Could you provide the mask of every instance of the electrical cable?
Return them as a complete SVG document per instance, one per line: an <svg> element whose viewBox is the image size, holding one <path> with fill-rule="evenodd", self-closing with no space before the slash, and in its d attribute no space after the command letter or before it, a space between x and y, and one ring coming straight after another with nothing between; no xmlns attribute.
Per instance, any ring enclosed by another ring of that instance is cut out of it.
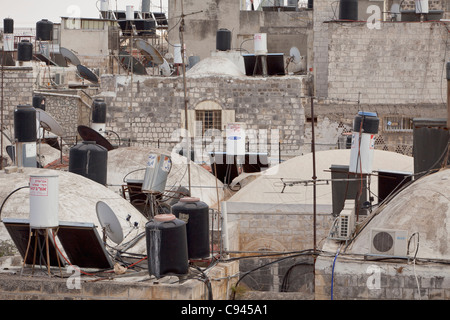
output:
<svg viewBox="0 0 450 320"><path fill-rule="evenodd" d="M338 249L334 258L332 266L331 283L331 300L333 300L333 296L334 282L334 274L335 264L338 256L342 247L342 244Z"/></svg>

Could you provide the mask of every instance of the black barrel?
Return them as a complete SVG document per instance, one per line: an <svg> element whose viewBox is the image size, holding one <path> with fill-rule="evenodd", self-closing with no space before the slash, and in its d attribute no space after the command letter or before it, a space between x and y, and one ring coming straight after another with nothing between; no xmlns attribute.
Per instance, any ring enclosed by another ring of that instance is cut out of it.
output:
<svg viewBox="0 0 450 320"><path fill-rule="evenodd" d="M83 176L106 186L107 176L107 166L108 150L92 141L83 141L70 149L69 156L69 172L75 173Z"/></svg>
<svg viewBox="0 0 450 320"><path fill-rule="evenodd" d="M37 138L36 116L36 112L35 108L29 105L18 105L14 112L14 133L15 139L19 142L35 142Z"/></svg>
<svg viewBox="0 0 450 320"><path fill-rule="evenodd" d="M209 208L207 204L194 197L184 197L176 204L172 206L172 213L181 220L186 221L188 252L189 259L199 259L207 257L210 255L209 224Z"/></svg>
<svg viewBox="0 0 450 320"><path fill-rule="evenodd" d="M95 123L106 123L106 104L104 100L99 98L95 98L93 102L92 107L92 122Z"/></svg>
<svg viewBox="0 0 450 320"><path fill-rule="evenodd" d="M339 9L339 20L351 20L353 21L358 20L358 0L340 0Z"/></svg>
<svg viewBox="0 0 450 320"><path fill-rule="evenodd" d="M231 31L222 28L217 31L216 38L216 49L219 51L226 51L231 49Z"/></svg>
<svg viewBox="0 0 450 320"><path fill-rule="evenodd" d="M34 95L32 100L33 102L33 107L41 109L45 111L45 107L46 99L44 96L40 95Z"/></svg>
<svg viewBox="0 0 450 320"><path fill-rule="evenodd" d="M27 40L22 40L18 45L18 54L17 52L18 61L30 61L32 60L33 52L33 47L32 43Z"/></svg>
<svg viewBox="0 0 450 320"><path fill-rule="evenodd" d="M178 219L172 214L161 214L156 216L145 225L147 253L149 274L159 278L166 275L182 275L187 274L189 265L188 256L186 223Z"/></svg>
<svg viewBox="0 0 450 320"><path fill-rule="evenodd" d="M377 113L367 112L359 112L357 116L355 117L353 130L354 132L358 132L370 134L376 134L378 133L379 123L379 119L376 114Z"/></svg>
<svg viewBox="0 0 450 320"><path fill-rule="evenodd" d="M42 19L42 20L37 22L36 25L36 40L47 41L49 41L53 39L53 22L50 21L46 19Z"/></svg>
<svg viewBox="0 0 450 320"><path fill-rule="evenodd" d="M4 21L3 26L4 24L4 34L13 34L14 32L14 20L10 18L5 18Z"/></svg>

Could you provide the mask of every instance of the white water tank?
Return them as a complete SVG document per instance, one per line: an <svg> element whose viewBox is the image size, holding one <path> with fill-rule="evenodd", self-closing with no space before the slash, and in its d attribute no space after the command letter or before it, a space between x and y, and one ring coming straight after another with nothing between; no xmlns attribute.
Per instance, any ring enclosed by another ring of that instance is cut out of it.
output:
<svg viewBox="0 0 450 320"><path fill-rule="evenodd" d="M421 13L426 14L424 13L429 13L429 1L427 0L415 0L415 3L416 13L421 14Z"/></svg>
<svg viewBox="0 0 450 320"><path fill-rule="evenodd" d="M58 227L59 223L58 215L59 209L59 204L58 200L59 194L59 188L58 175L53 174L49 174L43 175L30 175L30 229L41 229Z"/></svg>
<svg viewBox="0 0 450 320"><path fill-rule="evenodd" d="M174 64L182 64L183 62L181 48L181 44L174 44Z"/></svg>
<svg viewBox="0 0 450 320"><path fill-rule="evenodd" d="M267 46L267 34L265 33L256 33L258 34L254 34L254 47L255 55L267 55L268 51Z"/></svg>
<svg viewBox="0 0 450 320"><path fill-rule="evenodd" d="M11 52L15 51L14 46L14 35L12 34L4 34L3 40L4 46L4 51L9 52Z"/></svg>
<svg viewBox="0 0 450 320"><path fill-rule="evenodd" d="M100 11L103 12L107 12L109 9L109 0L100 0Z"/></svg>
<svg viewBox="0 0 450 320"><path fill-rule="evenodd" d="M146 167L144 179L141 189L143 193L164 193L168 175L172 166L172 162L170 157L162 154L153 153L149 155Z"/></svg>
<svg viewBox="0 0 450 320"><path fill-rule="evenodd" d="M226 149L227 155L245 155L245 144L246 140L245 129L245 123L233 122L235 123L228 123L226 127Z"/></svg>
<svg viewBox="0 0 450 320"><path fill-rule="evenodd" d="M134 6L132 5L127 5L126 8L126 20L131 21L129 20L134 20Z"/></svg>
<svg viewBox="0 0 450 320"><path fill-rule="evenodd" d="M355 173L370 174L372 173L372 168L376 133L378 133L379 119L375 113L369 112L359 112L354 121L354 125L352 135L352 141L351 148L349 172Z"/></svg>

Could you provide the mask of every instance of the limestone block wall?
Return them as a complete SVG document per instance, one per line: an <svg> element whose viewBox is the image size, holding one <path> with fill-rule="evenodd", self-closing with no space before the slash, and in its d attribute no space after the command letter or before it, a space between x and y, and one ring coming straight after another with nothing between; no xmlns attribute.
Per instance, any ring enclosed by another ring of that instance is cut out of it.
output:
<svg viewBox="0 0 450 320"><path fill-rule="evenodd" d="M220 106L223 111L230 111L235 117L227 119L233 122L245 122L248 129L258 130L263 129L267 130L278 129L282 140L281 151L286 154L296 154L302 142L301 138L304 122L304 111L303 106L305 102L303 96L306 86L306 78L301 76L297 77L270 77L266 78L210 76L206 77L188 77L186 91L189 110L194 110L197 105L204 101L212 101ZM122 141L136 144L158 146L171 150L175 144L179 143L179 129L184 127L184 89L182 77L157 77L114 75L106 75L101 78L101 93L98 95L104 97L107 103L107 130L113 130L119 134Z"/></svg>
<svg viewBox="0 0 450 320"><path fill-rule="evenodd" d="M448 274L448 266L444 264L430 263L413 264L412 259L409 263L405 261L362 261L363 257L353 258L338 255L333 268L335 253L329 253L318 258L315 267L315 300L322 300L368 300L445 300L450 299L450 280Z"/></svg>
<svg viewBox="0 0 450 320"><path fill-rule="evenodd" d="M33 86L34 81L33 76L33 71L31 67L4 67L3 84L3 128L10 138L13 139L14 129L14 110L18 104L32 104Z"/></svg>
<svg viewBox="0 0 450 320"><path fill-rule="evenodd" d="M423 103L442 104L445 100L446 85L444 64L449 56L446 46L446 40L448 36L447 26L439 22L419 23L394 23L386 22L381 24L380 29L370 29L365 23L329 23L328 80L328 98L349 100L372 104L411 104Z"/></svg>

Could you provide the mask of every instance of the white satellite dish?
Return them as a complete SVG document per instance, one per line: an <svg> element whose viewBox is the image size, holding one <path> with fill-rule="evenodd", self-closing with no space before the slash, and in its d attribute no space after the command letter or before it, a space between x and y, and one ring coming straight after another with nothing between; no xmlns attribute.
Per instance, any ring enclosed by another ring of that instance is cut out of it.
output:
<svg viewBox="0 0 450 320"><path fill-rule="evenodd" d="M107 237L116 244L120 244L123 240L123 235L122 228L115 214L109 206L105 203L99 200L96 205L96 210L98 219Z"/></svg>
<svg viewBox="0 0 450 320"><path fill-rule="evenodd" d="M56 120L43 110L39 108L36 108L36 118L37 122L39 122L40 126L46 130L46 131L51 132L58 136L63 136L64 134L64 129L58 124Z"/></svg>
<svg viewBox="0 0 450 320"><path fill-rule="evenodd" d="M301 62L301 55L299 49L295 47L293 47L290 49L290 53L291 61L296 64L297 64Z"/></svg>
<svg viewBox="0 0 450 320"><path fill-rule="evenodd" d="M167 59L162 59L164 60L162 64L160 65L160 69L162 73L162 75L166 76L170 76L171 74L170 66L169 65L167 61L165 60Z"/></svg>

